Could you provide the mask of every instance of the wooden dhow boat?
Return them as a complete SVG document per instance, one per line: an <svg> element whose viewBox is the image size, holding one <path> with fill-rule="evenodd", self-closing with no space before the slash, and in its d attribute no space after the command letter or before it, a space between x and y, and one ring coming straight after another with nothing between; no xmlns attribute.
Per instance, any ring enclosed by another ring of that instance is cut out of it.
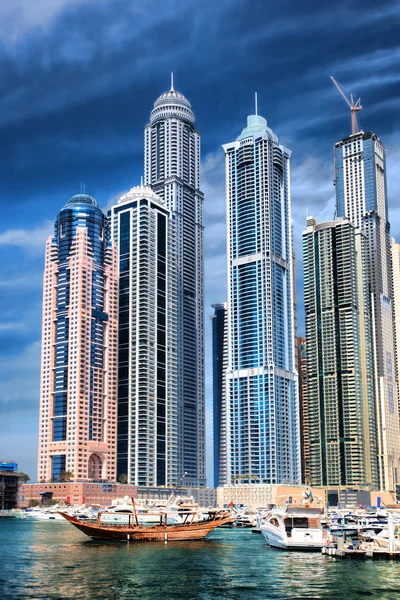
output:
<svg viewBox="0 0 400 600"><path fill-rule="evenodd" d="M186 514L182 523L167 524L167 513L160 515L160 524L150 526L140 525L136 514L130 516L128 525L107 525L101 523L101 513L99 513L97 523L84 522L66 513L60 512L63 517L85 534L94 539L111 540L142 541L162 541L164 542L203 539L212 531L216 528L234 521L236 517L231 515L229 511L219 510L210 510L207 515L203 520L195 520L196 512Z"/></svg>

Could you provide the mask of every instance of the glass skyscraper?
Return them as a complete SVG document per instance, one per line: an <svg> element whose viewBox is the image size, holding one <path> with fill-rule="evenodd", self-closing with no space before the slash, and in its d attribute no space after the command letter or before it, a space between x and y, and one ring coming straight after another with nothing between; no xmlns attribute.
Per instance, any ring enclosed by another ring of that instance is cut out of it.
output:
<svg viewBox="0 0 400 600"><path fill-rule="evenodd" d="M319 223L310 216L303 234L304 266L304 289L307 349L307 397L303 405L303 411L307 416L307 477L315 485L339 486L344 485L372 485L376 488L378 481L376 426L371 343L372 339L365 236L346 219Z"/></svg>
<svg viewBox="0 0 400 600"><path fill-rule="evenodd" d="M300 482L299 414L294 349L294 324L292 252L290 202L290 151L281 145L264 118L258 115L250 115L247 120L247 126L235 142L223 146L226 153L228 285L228 368L227 372L228 416L228 481L256 482L268 484Z"/></svg>
<svg viewBox="0 0 400 600"><path fill-rule="evenodd" d="M102 479L114 481L116 477L117 352L117 317L118 295L117 252L115 244L110 241L108 222L94 198L85 194L79 194L71 198L57 216L54 235L47 240L43 292L41 375L38 469L38 481L56 481L64 470L70 472L75 480Z"/></svg>
<svg viewBox="0 0 400 600"><path fill-rule="evenodd" d="M214 453L214 487L225 485L229 483L227 477L227 413L226 390L226 380L225 375L228 364L228 342L227 319L227 303L213 304L214 312L212 319L212 338L213 360L213 431Z"/></svg>
<svg viewBox="0 0 400 600"><path fill-rule="evenodd" d="M194 125L195 119L189 101L172 87L158 98L150 115L150 122L145 129L145 153L144 170L145 184L150 185L171 212L176 225L177 337L177 357L179 422L179 474L187 473L185 480L187 486L205 485L205 415L204 392L204 294L203 290L204 264L203 235L203 194L200 190L200 136Z"/></svg>
<svg viewBox="0 0 400 600"><path fill-rule="evenodd" d="M118 436L117 476L126 475L129 483L139 486L173 486L179 478L178 465L177 343L176 268L176 229L171 213L160 198L149 187L139 186L133 188L111 208L110 215L113 239L118 243L119 277Z"/></svg>
<svg viewBox="0 0 400 600"><path fill-rule="evenodd" d="M379 489L392 490L400 475L400 439L399 412L395 368L390 247L390 226L388 221L387 206L385 148L375 133L361 131L335 144L335 175L337 210L338 217L346 217L365 233L367 241L366 251L372 314L374 380L378 435Z"/></svg>

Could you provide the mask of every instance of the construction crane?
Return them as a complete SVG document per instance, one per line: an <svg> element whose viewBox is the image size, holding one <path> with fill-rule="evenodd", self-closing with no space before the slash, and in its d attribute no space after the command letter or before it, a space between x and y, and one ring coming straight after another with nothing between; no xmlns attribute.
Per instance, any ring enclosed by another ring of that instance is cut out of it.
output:
<svg viewBox="0 0 400 600"><path fill-rule="evenodd" d="M361 101L360 97L355 102L353 94L349 92L350 96L350 101L339 84L332 76L329 76L338 90L350 108L351 110L352 134L353 135L358 133L357 112L362 110Z"/></svg>

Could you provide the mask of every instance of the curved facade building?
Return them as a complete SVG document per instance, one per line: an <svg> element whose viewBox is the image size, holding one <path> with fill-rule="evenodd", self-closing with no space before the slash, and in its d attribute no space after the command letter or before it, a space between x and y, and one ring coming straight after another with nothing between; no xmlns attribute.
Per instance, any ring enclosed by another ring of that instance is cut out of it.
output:
<svg viewBox="0 0 400 600"><path fill-rule="evenodd" d="M117 325L118 287L116 245L110 241L108 222L94 198L80 193L71 198L57 216L54 235L48 238L46 248L43 297L38 480L43 481L57 480L63 471L72 472L74 480L100 479L115 480L116 476Z"/></svg>
<svg viewBox="0 0 400 600"><path fill-rule="evenodd" d="M205 485L205 417L204 394L204 294L203 287L204 265L203 234L203 194L200 190L200 136L194 126L195 119L189 101L172 87L158 98L150 115L150 122L145 129L145 185L150 185L171 212L176 226L176 236L177 328L177 358L179 421L179 474L186 472L185 484L189 486Z"/></svg>
<svg viewBox="0 0 400 600"><path fill-rule="evenodd" d="M291 152L278 143L278 139L260 115L250 115L247 121L247 126L234 143L224 145L226 161L227 210L228 332L228 365L226 379L228 434L228 483L241 482L272 484L300 482L300 461L297 377L294 360L294 329L292 249L289 181Z"/></svg>

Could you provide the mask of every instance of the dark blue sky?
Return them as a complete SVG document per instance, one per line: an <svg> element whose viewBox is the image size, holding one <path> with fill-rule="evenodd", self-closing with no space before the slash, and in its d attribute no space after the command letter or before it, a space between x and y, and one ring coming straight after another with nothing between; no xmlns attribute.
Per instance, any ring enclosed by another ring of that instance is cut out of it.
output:
<svg viewBox="0 0 400 600"><path fill-rule="evenodd" d="M254 91L259 93L259 110L284 145L292 150L292 210L298 266L299 329L304 330L302 310L301 235L307 212L322 220L334 216L333 143L350 133L350 112L329 78L330 74L362 99L361 129L375 131L387 146L389 209L393 235L400 238L400 225L398 204L400 181L398 132L400 123L400 12L399 3L373 0L337 1L327 8L317 1L224 0L216 1L174 0L18 0L0 4L0 163L3 171L0 181L1 220L0 237L0 459L17 459L21 469L36 477L37 432L39 388L42 273L45 242L59 209L85 182L87 190L104 208L128 188L138 184L143 170L143 130L155 99L169 87L169 72L175 71L175 87L191 101L202 140L202 187L205 193L206 316L212 315L211 303L226 300L224 162L221 145L237 138L254 108ZM206 318L207 347L208 465L211 478L211 365L210 324Z"/></svg>

